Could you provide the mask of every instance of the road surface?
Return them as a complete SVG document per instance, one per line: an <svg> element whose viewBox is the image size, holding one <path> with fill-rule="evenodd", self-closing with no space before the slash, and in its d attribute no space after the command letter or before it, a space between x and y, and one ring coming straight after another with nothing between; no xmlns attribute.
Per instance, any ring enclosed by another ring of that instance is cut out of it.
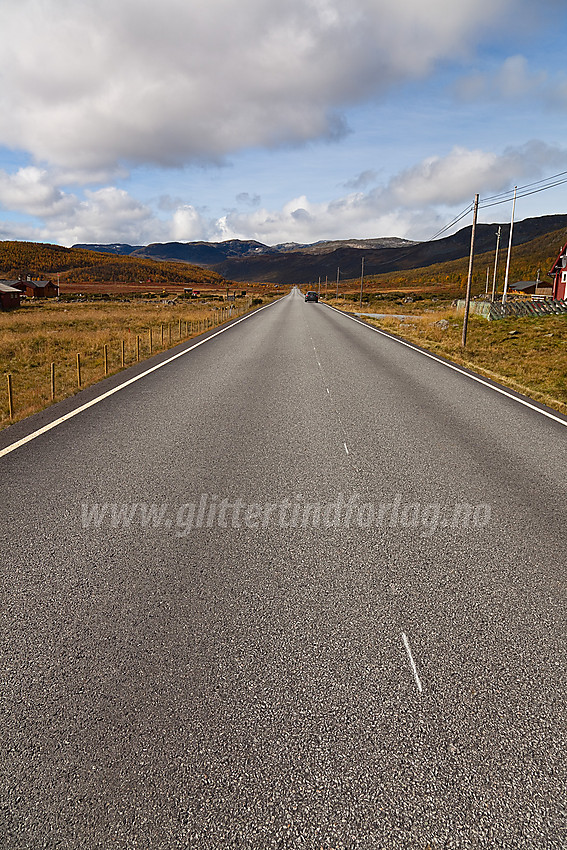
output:
<svg viewBox="0 0 567 850"><path fill-rule="evenodd" d="M2 513L2 581L1 804L0 845L7 848L259 848L565 848L565 506L567 502L566 419L551 417L321 304L306 304L298 291L222 331L149 362L151 366L170 361L11 450L14 443L148 369L147 362L0 434Z"/></svg>

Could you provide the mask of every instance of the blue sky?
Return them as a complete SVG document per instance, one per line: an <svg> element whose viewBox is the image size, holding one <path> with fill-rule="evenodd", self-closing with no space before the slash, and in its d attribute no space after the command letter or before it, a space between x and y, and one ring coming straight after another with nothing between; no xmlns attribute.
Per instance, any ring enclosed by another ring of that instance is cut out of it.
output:
<svg viewBox="0 0 567 850"><path fill-rule="evenodd" d="M567 170L567 70L564 54L567 14L564 0L347 0L238 0L163 0L159 3L140 0L3 0L0 24L0 239L38 240L68 245L78 242L130 242L253 239L266 243L388 236L427 239L471 203L476 191L484 198ZM567 212L567 185L519 199L516 218ZM510 203L481 211L480 221L508 221Z"/></svg>

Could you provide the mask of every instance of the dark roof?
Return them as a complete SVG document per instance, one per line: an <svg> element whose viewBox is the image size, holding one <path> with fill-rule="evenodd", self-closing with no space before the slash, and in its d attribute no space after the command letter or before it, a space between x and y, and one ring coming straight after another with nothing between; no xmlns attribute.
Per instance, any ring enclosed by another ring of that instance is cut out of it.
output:
<svg viewBox="0 0 567 850"><path fill-rule="evenodd" d="M537 286L542 282L534 281L519 281L512 284L510 288L521 291L529 288L533 286Z"/></svg>
<svg viewBox="0 0 567 850"><path fill-rule="evenodd" d="M34 288L44 288L49 285L57 286L50 280L33 280L31 281L20 281L20 284L27 286L30 286Z"/></svg>

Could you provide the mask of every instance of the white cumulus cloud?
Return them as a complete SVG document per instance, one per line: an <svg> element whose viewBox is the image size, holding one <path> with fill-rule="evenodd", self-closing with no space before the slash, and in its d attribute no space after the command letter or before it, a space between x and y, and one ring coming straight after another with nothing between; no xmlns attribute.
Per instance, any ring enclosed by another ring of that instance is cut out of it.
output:
<svg viewBox="0 0 567 850"><path fill-rule="evenodd" d="M567 150L535 140L519 147L509 147L500 153L456 147L444 157L430 157L390 178L387 182L366 192L355 192L320 203L313 203L304 195L291 200L279 210L258 209L251 213L230 213L214 224L215 233L220 228L224 238L253 238L269 244L288 241L307 242L333 238L395 236L418 239L430 238L450 217L446 210L466 207L473 199L476 192L485 197L510 189L516 183L538 180L554 171L567 170ZM501 217L500 207L496 207L491 215Z"/></svg>
<svg viewBox="0 0 567 850"><path fill-rule="evenodd" d="M553 90L554 85L545 71L531 69L528 60L523 56L518 54L508 57L495 71L476 71L462 78L456 86L456 92L458 96L466 100L491 99L501 99L516 100L530 97L538 93L548 93Z"/></svg>
<svg viewBox="0 0 567 850"><path fill-rule="evenodd" d="M454 215L448 211L466 208L478 191L482 198L510 189L515 184L528 183L567 169L567 149L534 140L524 145L507 148L500 153L457 146L443 157L428 157L379 184L315 203L305 194L290 199L274 210L259 205L259 199L246 192L240 194L240 207L215 218L207 209L186 203L181 198L161 197L155 206L143 203L124 190L112 186L86 190L80 195L65 191L58 183L59 172L33 167L22 168L12 175L0 170L0 206L43 220L41 225L0 223L0 238L26 238L69 245L79 242L124 242L135 244L163 241L217 241L234 238L253 239L269 244L363 237L397 236L418 239L429 238ZM501 207L486 212L492 220L502 220ZM366 185L359 175L346 185ZM377 176L373 171L369 183L376 184ZM258 205L250 205L251 197Z"/></svg>
<svg viewBox="0 0 567 850"><path fill-rule="evenodd" d="M84 171L114 168L119 162L175 165L202 160L219 161L232 152L251 146L275 146L344 133L341 109L404 80L427 75L437 63L470 54L480 33L526 5L527 0L421 0L349 0L286 0L285 4L264 0L208 0L204 3L170 0L3 0L0 34L0 144L30 153L36 161Z"/></svg>

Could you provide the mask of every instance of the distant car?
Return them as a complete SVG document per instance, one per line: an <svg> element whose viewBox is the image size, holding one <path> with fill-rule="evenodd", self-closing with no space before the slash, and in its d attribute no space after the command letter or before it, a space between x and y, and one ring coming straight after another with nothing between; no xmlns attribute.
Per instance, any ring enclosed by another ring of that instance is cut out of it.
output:
<svg viewBox="0 0 567 850"><path fill-rule="evenodd" d="M309 291L306 293L305 300L307 302L309 301L314 302L318 302L318 296L317 292L313 291Z"/></svg>

